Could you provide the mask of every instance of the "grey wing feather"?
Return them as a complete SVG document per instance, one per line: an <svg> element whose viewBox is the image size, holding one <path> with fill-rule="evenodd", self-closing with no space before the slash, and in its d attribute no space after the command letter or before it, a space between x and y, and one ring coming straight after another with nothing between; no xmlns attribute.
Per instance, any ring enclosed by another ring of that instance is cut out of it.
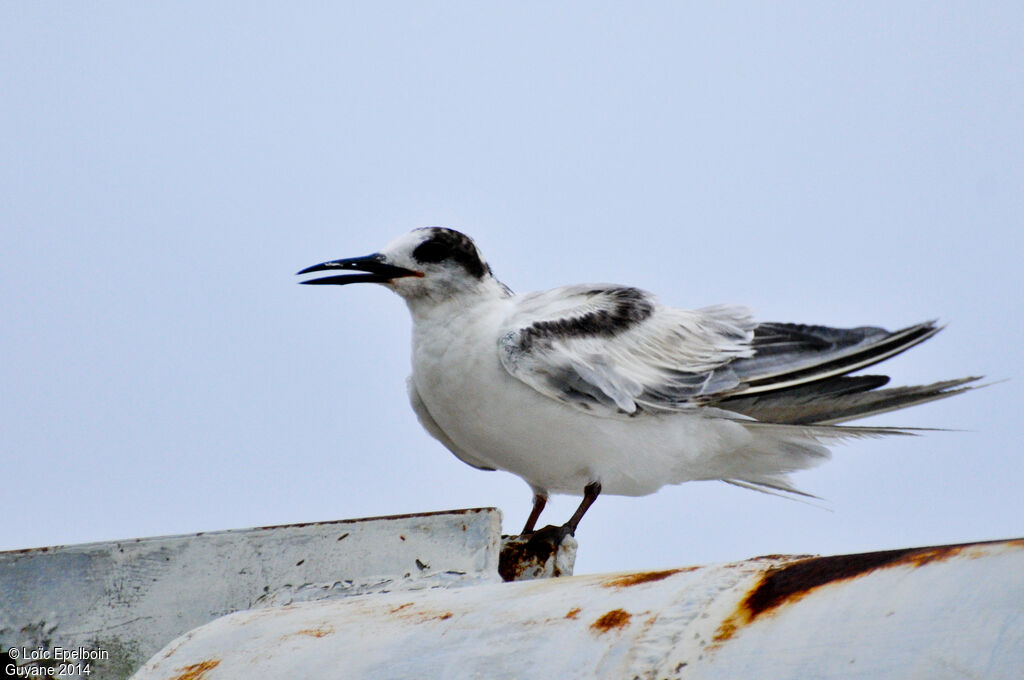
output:
<svg viewBox="0 0 1024 680"><path fill-rule="evenodd" d="M603 284L567 287L523 297L499 341L499 358L508 373L546 395L586 411L612 415L675 411L711 406L766 422L798 424L833 424L950 396L964 390L972 378L878 391L889 379L884 376L844 377L848 374L886 360L932 337L941 329L933 320L891 332L874 326L845 329L784 323L754 323L745 307L720 306L691 311L662 307L650 294L631 288Z"/></svg>
<svg viewBox="0 0 1024 680"><path fill-rule="evenodd" d="M475 468L487 471L492 471L496 469L488 466L466 452L455 444L439 426L429 412L418 392L411 376L407 380L407 389L412 407L422 427L433 437L440 442L462 461Z"/></svg>
<svg viewBox="0 0 1024 680"><path fill-rule="evenodd" d="M761 324L755 331L753 357L738 360L730 366L743 380L743 386L735 391L711 396L707 404L772 423L833 425L951 396L973 388L966 385L981 378L969 377L923 385L881 389L890 379L886 376L849 376L845 375L890 358L934 336L942 328L930 321L892 332L873 327L846 329L771 323Z"/></svg>
<svg viewBox="0 0 1024 680"><path fill-rule="evenodd" d="M756 327L752 344L754 355L737 361L729 365L745 385L737 393L747 394L777 390L854 372L890 358L930 338L941 330L933 320L892 332L876 327L845 329L778 323L763 323Z"/></svg>
<svg viewBox="0 0 1024 680"><path fill-rule="evenodd" d="M738 357L754 355L750 345L755 325L745 307L719 306L692 311L663 307L649 294L637 289L603 284L561 288L520 298L517 310L503 331L499 343L499 359L509 374L547 396L586 411L609 415L634 414L640 411L670 411L699 406L694 398L738 387L740 380L726 365Z"/></svg>
<svg viewBox="0 0 1024 680"><path fill-rule="evenodd" d="M976 376L938 382L926 385L908 386L886 389L874 389L888 382L887 376L857 376L853 377L836 377L778 391L723 399L714 403L717 407L745 415L764 422L792 424L814 424L833 425L945 398L973 389L969 384L981 378Z"/></svg>
<svg viewBox="0 0 1024 680"><path fill-rule="evenodd" d="M818 496L799 490L784 476L767 476L750 480L730 479L721 480L734 486L775 496L792 499L796 497L800 497L821 500Z"/></svg>

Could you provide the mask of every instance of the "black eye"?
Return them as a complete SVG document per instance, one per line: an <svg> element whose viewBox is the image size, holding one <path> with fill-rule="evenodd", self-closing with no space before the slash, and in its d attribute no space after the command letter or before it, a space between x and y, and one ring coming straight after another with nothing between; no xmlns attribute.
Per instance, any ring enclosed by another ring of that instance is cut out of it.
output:
<svg viewBox="0 0 1024 680"><path fill-rule="evenodd" d="M428 240L418 246L413 252L413 257L420 262L440 262L449 257L453 254L452 250L448 244L437 240Z"/></svg>

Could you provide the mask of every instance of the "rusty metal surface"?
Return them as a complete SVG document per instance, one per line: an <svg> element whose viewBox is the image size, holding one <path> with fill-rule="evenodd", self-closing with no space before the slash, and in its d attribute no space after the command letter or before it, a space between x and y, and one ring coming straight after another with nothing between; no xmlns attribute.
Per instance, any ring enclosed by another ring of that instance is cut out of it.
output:
<svg viewBox="0 0 1024 680"><path fill-rule="evenodd" d="M367 593L501 582L497 572L500 543L501 512L490 508L248 529L25 550L0 552L0 651L10 648L44 649L85 647L107 651L111 657L94 664L94 676L106 680L128 677L149 657L179 635L230 612Z"/></svg>
<svg viewBox="0 0 1024 680"><path fill-rule="evenodd" d="M171 643L136 674L136 680L170 680L193 668L204 668L205 680L258 677L377 678L770 678L1020 678L1024 664L1024 539L833 557L765 557L725 565L487 585L454 590L383 594L238 613L213 622Z"/></svg>
<svg viewBox="0 0 1024 680"><path fill-rule="evenodd" d="M578 543L573 536L567 536L556 545L549 541L538 541L530 536L503 536L498 570L502 580L508 582L569 576L573 574Z"/></svg>

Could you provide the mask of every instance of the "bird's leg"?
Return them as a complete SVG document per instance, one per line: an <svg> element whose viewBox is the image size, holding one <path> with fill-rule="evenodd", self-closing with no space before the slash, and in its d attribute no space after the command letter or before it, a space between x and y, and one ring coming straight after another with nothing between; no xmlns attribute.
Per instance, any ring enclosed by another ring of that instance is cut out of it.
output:
<svg viewBox="0 0 1024 680"><path fill-rule="evenodd" d="M555 550L561 544L565 537L570 535L574 536L579 523L584 515L600 494L601 490L601 482L592 482L585 487L583 499L574 514L564 525L558 526L549 525L531 534L528 545L547 545L549 550ZM535 509L539 515L536 504ZM531 526L529 522L527 526Z"/></svg>
<svg viewBox="0 0 1024 680"><path fill-rule="evenodd" d="M584 490L584 496L580 504L574 514L564 526L568 531L569 534L574 536L579 523L584 515L600 494L602 488L600 482L595 481L587 485Z"/></svg>
<svg viewBox="0 0 1024 680"><path fill-rule="evenodd" d="M547 499L547 495L539 492L535 492L533 500L533 507L524 527L521 533L523 535L533 533L536 524L542 512L546 505Z"/></svg>

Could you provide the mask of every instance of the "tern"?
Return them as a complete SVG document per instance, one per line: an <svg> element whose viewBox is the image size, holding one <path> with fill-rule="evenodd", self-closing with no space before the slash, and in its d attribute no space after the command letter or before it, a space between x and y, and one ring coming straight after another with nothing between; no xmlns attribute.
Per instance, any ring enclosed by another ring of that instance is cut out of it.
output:
<svg viewBox="0 0 1024 680"><path fill-rule="evenodd" d="M533 491L533 507L521 533L532 534L550 494L583 495L580 506L564 525L544 529L573 536L583 516L601 493L630 496L650 495L664 485L699 480L717 480L770 494L811 496L792 485L788 473L820 464L830 456L828 446L844 439L910 433L906 428L848 426L841 423L969 391L978 376L886 389L887 375L848 375L892 357L934 336L942 328L933 320L891 332L878 327L845 328L755 321L747 307L724 305L687 310L664 306L651 294L635 287L607 284L574 285L518 296L496 278L473 241L461 232L440 226L412 230L372 255L322 262L297 273L350 272L301 281L313 285L378 283L404 298L412 317L412 373L407 382L410 403L424 429L462 461L480 470L503 470L521 477Z"/></svg>

